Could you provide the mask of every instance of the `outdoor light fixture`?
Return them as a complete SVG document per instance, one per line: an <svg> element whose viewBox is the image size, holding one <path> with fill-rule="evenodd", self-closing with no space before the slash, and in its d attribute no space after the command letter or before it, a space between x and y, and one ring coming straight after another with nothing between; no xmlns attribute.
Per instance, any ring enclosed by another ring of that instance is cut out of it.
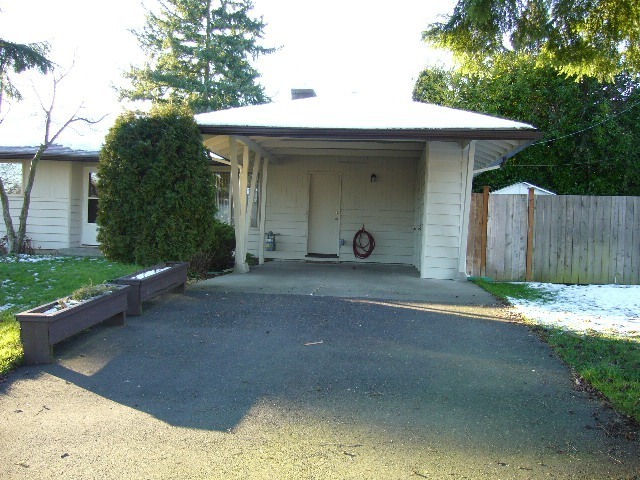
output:
<svg viewBox="0 0 640 480"><path fill-rule="evenodd" d="M371 174L370 180L373 184L374 183L377 181L377 176L374 172L373 174Z"/></svg>

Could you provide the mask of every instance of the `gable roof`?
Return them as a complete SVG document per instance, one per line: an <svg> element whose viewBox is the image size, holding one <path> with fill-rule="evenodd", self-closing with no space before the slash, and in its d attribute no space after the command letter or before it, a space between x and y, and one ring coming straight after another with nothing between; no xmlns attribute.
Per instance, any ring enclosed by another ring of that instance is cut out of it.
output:
<svg viewBox="0 0 640 480"><path fill-rule="evenodd" d="M535 194L550 195L555 195L557 194L541 187L535 185L528 182L518 182L513 184L491 192L493 194L527 194L530 187L534 189Z"/></svg>
<svg viewBox="0 0 640 480"><path fill-rule="evenodd" d="M204 135L207 146L220 156L228 158L228 144L221 136L245 136L274 157L305 154L302 150L309 149L307 155L341 154L368 155L372 150L385 151L392 157L397 150L399 156L419 157L424 147L424 142L431 140L462 141L478 140L476 147L475 169L482 169L493 166L539 138L542 134L534 127L524 123L467 111L412 101L369 99L355 95L333 98L316 97L254 106L241 107L195 115L195 119ZM369 147L362 142L369 142Z"/></svg>

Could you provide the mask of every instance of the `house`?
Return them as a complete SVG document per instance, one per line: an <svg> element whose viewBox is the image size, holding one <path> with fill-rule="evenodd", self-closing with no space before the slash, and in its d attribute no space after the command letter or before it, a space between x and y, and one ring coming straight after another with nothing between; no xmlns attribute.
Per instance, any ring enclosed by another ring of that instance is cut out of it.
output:
<svg viewBox="0 0 640 480"><path fill-rule="evenodd" d="M467 236L473 174L496 166L542 136L532 125L418 102L370 100L355 95L339 98L312 97L265 105L234 108L195 116L206 145L211 152L218 191L219 214L236 228L236 271L248 271L245 253L252 253L260 259L285 259L315 261L354 261L415 265L423 278L450 279L465 277ZM98 152L53 146L44 155L39 166L33 190L27 232L36 248L57 249L97 244L95 219L98 205L96 179ZM14 220L18 218L26 164L32 157L37 147L4 147L0 149L0 176L12 180L9 195ZM356 259L353 248L354 236L363 226L376 243L369 257ZM5 225L0 219L0 236ZM265 248L268 232L270 244Z"/></svg>
<svg viewBox="0 0 640 480"><path fill-rule="evenodd" d="M490 193L495 194L514 194L527 195L529 190L529 189L533 188L535 195L556 195L555 193L532 184L527 182L519 182L497 190Z"/></svg>
<svg viewBox="0 0 640 480"><path fill-rule="evenodd" d="M83 245L97 245L96 234L96 217L98 205L96 182L96 176L99 152L74 149L58 145L52 145L44 154L38 166L31 197L26 235L31 239L34 247L49 250L55 250ZM0 172L7 191L11 209L11 213L16 229L22 203L22 189L27 180L28 164L35 154L38 147L0 147ZM5 235L6 231L3 219L0 217L0 237Z"/></svg>
<svg viewBox="0 0 640 480"><path fill-rule="evenodd" d="M231 207L229 211L236 229L236 271L247 271L244 253L252 253L261 259L286 259L316 261L357 261L415 265L422 278L453 279L465 276L467 235L473 172L493 168L540 137L540 132L530 125L475 113L415 102L371 100L352 95L333 99L315 97L257 106L242 107L196 115L205 144L225 166L218 169L218 175L227 174ZM375 247L369 257L361 260L354 257L353 238L363 226L375 239ZM275 233L275 249L265 248L265 234Z"/></svg>

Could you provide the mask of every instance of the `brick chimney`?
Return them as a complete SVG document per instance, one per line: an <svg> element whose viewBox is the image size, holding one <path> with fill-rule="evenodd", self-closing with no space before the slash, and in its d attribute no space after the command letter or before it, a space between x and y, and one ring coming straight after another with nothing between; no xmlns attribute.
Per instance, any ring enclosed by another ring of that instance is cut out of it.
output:
<svg viewBox="0 0 640 480"><path fill-rule="evenodd" d="M305 89L291 89L291 96L292 100L302 99L307 98L316 97L315 89L311 89L307 88Z"/></svg>

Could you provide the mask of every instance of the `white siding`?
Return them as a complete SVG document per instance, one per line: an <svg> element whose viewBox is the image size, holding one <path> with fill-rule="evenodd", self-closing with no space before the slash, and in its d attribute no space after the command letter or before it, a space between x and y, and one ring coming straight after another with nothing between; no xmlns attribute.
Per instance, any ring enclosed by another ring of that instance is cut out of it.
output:
<svg viewBox="0 0 640 480"><path fill-rule="evenodd" d="M462 145L456 142L431 142L428 152L427 165L427 182L425 199L426 213L425 224L423 228L423 252L421 277L425 278L446 279L455 279L458 274L459 250L466 179L466 163Z"/></svg>
<svg viewBox="0 0 640 480"><path fill-rule="evenodd" d="M277 251L264 253L266 258L290 259L304 259L307 252L308 206L308 179L311 172L329 172L342 174L342 190L339 237L346 243L340 248L340 261L356 261L352 249L353 236L363 225L375 237L376 247L372 255L364 261L372 262L414 264L415 182L416 161L406 159L380 158L361 160L345 157L305 157L286 159L280 164L270 164L267 199L265 230L276 232ZM258 241L262 241L257 229L251 230L249 241L249 251L257 256ZM369 178L374 172L378 180L373 184Z"/></svg>
<svg viewBox="0 0 640 480"><path fill-rule="evenodd" d="M71 173L71 162L46 161L42 160L39 164L31 196L26 235L30 238L35 248L50 249L66 248L70 246L69 239L69 197ZM22 203L22 196L10 196L11 214L16 229ZM0 217L0 236L4 236L6 232L4 221Z"/></svg>
<svg viewBox="0 0 640 480"><path fill-rule="evenodd" d="M69 243L71 247L76 247L81 245L82 214L85 207L83 203L83 189L84 187L83 164L79 163L72 164L70 189L69 232Z"/></svg>
<svg viewBox="0 0 640 480"><path fill-rule="evenodd" d="M414 265L419 271L421 268L422 260L423 230L425 210L424 206L426 177L426 161L428 153L429 144L425 142L425 148L421 156L417 166L417 171L415 179L415 208L414 231Z"/></svg>

